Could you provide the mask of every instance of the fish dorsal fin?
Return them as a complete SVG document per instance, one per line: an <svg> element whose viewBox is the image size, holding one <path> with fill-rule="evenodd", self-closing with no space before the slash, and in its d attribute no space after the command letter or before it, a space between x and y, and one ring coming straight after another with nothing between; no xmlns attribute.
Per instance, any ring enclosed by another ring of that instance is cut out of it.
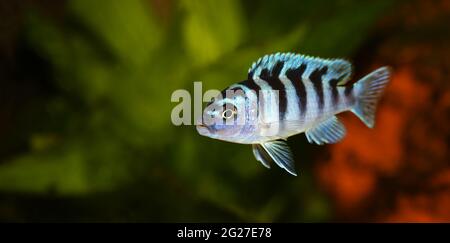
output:
<svg viewBox="0 0 450 243"><path fill-rule="evenodd" d="M248 78L253 79L255 75L260 78L262 73L265 75L273 75L274 71L279 72L278 75L283 75L283 73L290 69L296 69L300 67L300 65L305 65L307 70L313 70L326 67L327 72L323 81L335 82L334 85L344 85L349 81L352 74L352 67L351 63L343 59L325 59L291 53L277 53L275 54L265 55L252 64L248 72ZM304 72L308 74L308 71Z"/></svg>
<svg viewBox="0 0 450 243"><path fill-rule="evenodd" d="M267 142L260 144L253 144L253 152L257 160L261 162L265 167L270 168L270 161L274 162L280 167L284 169L292 175L297 176L296 172L295 172L293 156L291 151L287 144L284 140L277 140L273 141Z"/></svg>
<svg viewBox="0 0 450 243"><path fill-rule="evenodd" d="M331 77L329 82L332 82L333 78L337 80L337 85L342 86L346 84L347 84L351 77L352 73L352 67L351 63L343 59L334 59L331 64L330 67L330 72L328 75Z"/></svg>
<svg viewBox="0 0 450 243"><path fill-rule="evenodd" d="M341 140L345 136L346 132L344 125L338 120L336 116L330 118L309 129L305 133L309 143L315 143L321 145L327 143L335 143Z"/></svg>

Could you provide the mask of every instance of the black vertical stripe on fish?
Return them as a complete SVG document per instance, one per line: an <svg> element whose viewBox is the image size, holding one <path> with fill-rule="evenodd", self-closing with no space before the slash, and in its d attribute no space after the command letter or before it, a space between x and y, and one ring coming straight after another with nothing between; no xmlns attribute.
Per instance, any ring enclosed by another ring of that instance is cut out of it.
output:
<svg viewBox="0 0 450 243"><path fill-rule="evenodd" d="M253 79L249 74L249 78L246 80L239 83L239 84L243 85L252 91L255 92L257 98L257 102L259 99L259 95L261 88Z"/></svg>
<svg viewBox="0 0 450 243"><path fill-rule="evenodd" d="M284 65L284 62L279 61L278 60L273 67L271 72L269 73L268 69L263 69L261 72L260 77L261 79L266 81L273 90L277 90L278 92L279 108L280 119L284 121L286 111L287 109L287 98L285 86L279 78L279 75Z"/></svg>
<svg viewBox="0 0 450 243"><path fill-rule="evenodd" d="M248 73L248 77L247 80L249 80L253 79L254 71L252 70Z"/></svg>
<svg viewBox="0 0 450 243"><path fill-rule="evenodd" d="M286 75L286 77L290 80L294 87L295 88L297 97L299 101L299 107L300 113L303 117L306 115L307 103L307 95L306 88L303 82L302 77L302 76L305 71L307 67L307 65L303 63L297 68L287 70Z"/></svg>
<svg viewBox="0 0 450 243"><path fill-rule="evenodd" d="M256 110L257 114L257 117L259 117L260 111L260 100L259 96L261 88L253 79L253 78L249 73L248 79L244 81L240 82L240 84L246 87L251 91L248 92L255 92L256 97L256 101L255 101L258 107ZM248 94L247 95L248 97Z"/></svg>
<svg viewBox="0 0 450 243"><path fill-rule="evenodd" d="M322 76L326 74L329 67L325 66L324 67L315 69L310 75L309 78L310 80L313 84L313 86L318 98L318 106L319 110L322 110L324 106L324 94L323 89Z"/></svg>
<svg viewBox="0 0 450 243"><path fill-rule="evenodd" d="M259 92L261 89L261 87L255 82L253 78L254 72L254 70L253 70L248 73L248 75L247 80L241 82L240 84L242 84L251 90L255 92L258 100L259 100Z"/></svg>
<svg viewBox="0 0 450 243"><path fill-rule="evenodd" d="M222 98L228 98L232 99L233 98L237 95L244 95L245 93L243 89L239 87L235 87L230 89L228 88L224 90L222 92L221 90L221 94ZM231 97L228 97L229 96Z"/></svg>
<svg viewBox="0 0 450 243"><path fill-rule="evenodd" d="M332 97L331 98L333 107L337 106L339 101L339 95L337 87L337 83L339 82L339 79L334 79L336 78L332 79L329 82L331 89L331 93Z"/></svg>
<svg viewBox="0 0 450 243"><path fill-rule="evenodd" d="M353 84L350 84L345 86L345 90L344 93L347 98L352 92L353 88Z"/></svg>
<svg viewBox="0 0 450 243"><path fill-rule="evenodd" d="M354 98L355 98L352 92L353 90L353 84L347 84L345 87L344 94L347 99L350 103L353 103L354 102Z"/></svg>

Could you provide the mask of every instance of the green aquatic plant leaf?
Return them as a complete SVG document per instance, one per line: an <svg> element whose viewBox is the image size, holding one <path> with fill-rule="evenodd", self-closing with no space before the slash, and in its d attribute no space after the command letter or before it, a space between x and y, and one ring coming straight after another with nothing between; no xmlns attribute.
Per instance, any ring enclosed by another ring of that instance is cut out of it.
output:
<svg viewBox="0 0 450 243"><path fill-rule="evenodd" d="M245 30L245 19L243 18L240 4L236 0L224 1L220 1L208 0L204 1L194 0L184 0L181 5L185 12L186 18L183 22L183 33L186 50L193 63L200 65L206 65L217 60L223 55L235 49L243 41Z"/></svg>
<svg viewBox="0 0 450 243"><path fill-rule="evenodd" d="M302 139L294 139L291 145L296 163L302 170L297 180L284 176L284 172L276 168L267 170L254 159L250 146L215 141L198 135L194 126L176 127L170 121L171 109L177 104L169 102L172 92L183 88L193 93L193 81L203 81L203 89L221 89L246 78L251 63L263 55L275 52L293 52L331 57L350 56L366 37L371 27L389 4L386 0L371 2L351 0L334 2L306 0L300 3L296 1L208 1L191 0L169 1L98 1L74 0L67 2L65 17L58 23L35 9L25 23L24 36L26 44L47 64L50 74L47 81L55 91L49 94L39 111L27 116L32 122L16 128L24 131L26 144L22 150L5 159L0 165L0 192L44 195L55 194L65 197L92 198L98 208L92 209L98 217L137 218L126 214L120 214L122 205L134 207L139 201L144 209L133 213L141 218L165 221L185 219L271 222L276 221L320 221L330 216L328 201L317 189L313 182L311 168L314 159ZM159 18L163 13L170 21L163 21ZM130 202L124 195L134 196ZM99 213L109 205L112 209ZM111 193L105 200L103 193ZM23 109L23 113L28 114L30 109ZM82 201L90 206L92 201Z"/></svg>
<svg viewBox="0 0 450 243"><path fill-rule="evenodd" d="M110 52L123 64L136 65L142 65L147 63L153 51L160 45L163 40L163 30L159 27L156 19L150 10L150 4L140 0L130 0L125 3L121 1L115 1L101 0L93 2L86 0L75 0L69 2L69 8L71 12L81 24L87 26L90 31L95 35L91 38L99 38L101 45L110 48Z"/></svg>

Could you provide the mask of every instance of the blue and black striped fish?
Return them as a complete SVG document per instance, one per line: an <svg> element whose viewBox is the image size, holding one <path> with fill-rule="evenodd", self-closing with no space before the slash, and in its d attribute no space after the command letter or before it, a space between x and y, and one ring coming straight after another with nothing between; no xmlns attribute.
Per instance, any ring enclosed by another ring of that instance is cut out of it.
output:
<svg viewBox="0 0 450 243"><path fill-rule="evenodd" d="M203 113L202 117L197 120L197 130L202 135L231 142L246 144L252 144L254 156L268 169L272 161L293 175L296 175L292 153L286 143L288 137L304 132L308 141L317 144L336 143L344 137L346 132L344 126L335 115L345 111L350 111L357 115L370 129L374 126L377 101L389 79L390 71L388 67L381 67L354 83L349 82L352 72L352 66L348 61L340 59L324 59L289 53L278 53L265 56L256 61L249 70L247 79L241 82L230 86L208 104Z"/></svg>

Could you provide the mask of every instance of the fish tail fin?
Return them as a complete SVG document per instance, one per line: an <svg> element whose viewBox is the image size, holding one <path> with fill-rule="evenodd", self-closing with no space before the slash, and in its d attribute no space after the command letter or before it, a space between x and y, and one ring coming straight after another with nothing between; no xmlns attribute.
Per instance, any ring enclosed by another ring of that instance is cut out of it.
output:
<svg viewBox="0 0 450 243"><path fill-rule="evenodd" d="M375 114L378 100L382 93L385 87L389 80L391 71L389 67L382 67L372 72L355 83L355 90L356 102L351 111L366 124L369 128L373 128L375 124Z"/></svg>

